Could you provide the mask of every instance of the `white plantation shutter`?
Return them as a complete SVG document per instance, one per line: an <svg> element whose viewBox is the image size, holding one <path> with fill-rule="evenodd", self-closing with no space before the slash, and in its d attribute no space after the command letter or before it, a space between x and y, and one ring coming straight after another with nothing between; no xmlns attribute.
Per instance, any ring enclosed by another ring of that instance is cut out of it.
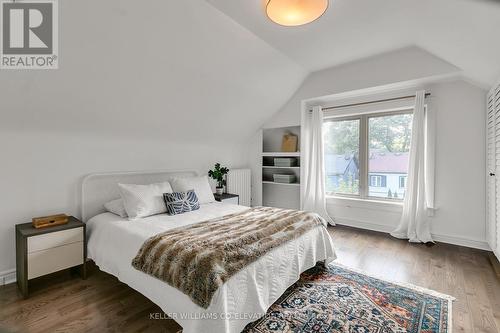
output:
<svg viewBox="0 0 500 333"><path fill-rule="evenodd" d="M487 237L489 245L498 257L500 257L500 84L491 90L487 97L487 115L486 119L487 141L487 152L488 192L488 210Z"/></svg>
<svg viewBox="0 0 500 333"><path fill-rule="evenodd" d="M494 225L494 230L492 230L493 238L495 238L492 244L494 250L497 257L500 257L500 83L495 89L494 99L496 124L495 127L495 176L495 190L496 212L496 217Z"/></svg>
<svg viewBox="0 0 500 333"><path fill-rule="evenodd" d="M488 212L487 210L488 215L487 232L488 242L492 248L496 241L495 237L496 235L495 225L496 217L496 177L492 175L495 173L496 156L495 151L495 127L496 121L494 103L494 95L488 95L487 104L487 172L489 173L488 182Z"/></svg>

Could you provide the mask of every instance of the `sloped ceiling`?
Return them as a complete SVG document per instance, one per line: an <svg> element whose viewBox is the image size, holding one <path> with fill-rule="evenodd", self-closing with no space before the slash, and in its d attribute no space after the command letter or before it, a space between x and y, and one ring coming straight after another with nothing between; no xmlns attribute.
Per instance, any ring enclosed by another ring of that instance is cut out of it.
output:
<svg viewBox="0 0 500 333"><path fill-rule="evenodd" d="M84 132L94 135L159 137L179 141L223 140L232 142L248 138L263 122L283 104L298 87L307 74L304 69L243 27L202 0L163 1L157 0L59 1L59 28L60 69L47 71L0 71L0 130L23 131L63 131L75 133Z"/></svg>
<svg viewBox="0 0 500 333"><path fill-rule="evenodd" d="M460 68L468 77L484 86L491 86L500 76L500 43L498 43L498 31L500 31L500 2L496 0L391 0L330 0L330 8L320 19L310 24L298 27L283 27L275 24L268 20L264 11L266 0L206 0L210 3L272 45L306 69L311 72L411 45L415 45L435 55Z"/></svg>

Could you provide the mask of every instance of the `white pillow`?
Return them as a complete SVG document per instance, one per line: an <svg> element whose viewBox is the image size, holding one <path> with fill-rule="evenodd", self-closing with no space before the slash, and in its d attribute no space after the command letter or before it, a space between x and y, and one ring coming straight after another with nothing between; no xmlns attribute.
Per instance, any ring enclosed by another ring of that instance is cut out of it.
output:
<svg viewBox="0 0 500 333"><path fill-rule="evenodd" d="M146 185L124 184L118 184L121 196L123 200L125 209L130 220L158 214L165 213L166 211L166 206L163 199L163 193L169 193L173 192L169 182L164 182L162 183L158 183Z"/></svg>
<svg viewBox="0 0 500 333"><path fill-rule="evenodd" d="M210 185L207 176L200 176L202 177L197 177L175 178L171 179L172 189L173 187L174 192L186 192L190 190L194 190L200 204L215 202L215 199Z"/></svg>
<svg viewBox="0 0 500 333"><path fill-rule="evenodd" d="M113 200L104 204L104 206L107 211L117 215L123 218L125 218L128 216L124 205L123 199L119 199Z"/></svg>

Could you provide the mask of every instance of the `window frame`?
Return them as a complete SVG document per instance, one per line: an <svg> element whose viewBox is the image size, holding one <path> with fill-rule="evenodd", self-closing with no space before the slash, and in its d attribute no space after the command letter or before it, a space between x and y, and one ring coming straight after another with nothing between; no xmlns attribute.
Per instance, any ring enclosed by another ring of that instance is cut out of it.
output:
<svg viewBox="0 0 500 333"><path fill-rule="evenodd" d="M388 186L383 186L384 182L383 183L384 176L385 178L385 182L387 185L387 176L378 174L374 174L370 175L369 173L369 179L368 184L369 182L369 187L379 187L381 188L386 187ZM375 182L376 185L373 185L372 179L378 179Z"/></svg>
<svg viewBox="0 0 500 333"><path fill-rule="evenodd" d="M332 198L355 199L363 201L377 201L398 204L403 204L403 198L399 199L378 197L369 195L369 189L370 185L369 180L369 136L369 119L372 118L387 116L391 116L414 113L414 107L405 107L396 110L375 112L338 116L332 115L325 116L323 122L351 120L360 120L359 137L359 194L338 193L330 192L326 192L325 194L327 198Z"/></svg>
<svg viewBox="0 0 500 333"><path fill-rule="evenodd" d="M399 176L399 189L406 189L407 175L405 176ZM403 181L403 186L401 186L401 181Z"/></svg>

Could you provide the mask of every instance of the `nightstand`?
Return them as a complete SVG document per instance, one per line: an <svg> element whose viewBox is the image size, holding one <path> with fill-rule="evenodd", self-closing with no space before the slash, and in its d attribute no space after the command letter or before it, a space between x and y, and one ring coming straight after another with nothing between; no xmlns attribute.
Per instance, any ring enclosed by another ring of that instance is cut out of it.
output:
<svg viewBox="0 0 500 333"><path fill-rule="evenodd" d="M220 202L225 203L239 205L239 195L234 194L224 193L220 195L214 193L215 200Z"/></svg>
<svg viewBox="0 0 500 333"><path fill-rule="evenodd" d="M16 269L17 283L20 290L24 297L28 298L28 281L32 279L58 271L80 265L82 278L86 279L86 269L85 265L86 253L86 225L71 215L67 224L37 229L32 226L32 223L16 224Z"/></svg>

